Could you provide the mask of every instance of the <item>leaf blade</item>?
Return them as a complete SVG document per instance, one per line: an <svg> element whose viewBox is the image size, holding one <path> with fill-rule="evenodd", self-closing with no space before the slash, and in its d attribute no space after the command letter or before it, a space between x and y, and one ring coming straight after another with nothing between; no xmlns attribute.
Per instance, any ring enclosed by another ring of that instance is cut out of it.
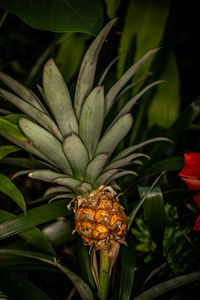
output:
<svg viewBox="0 0 200 300"><path fill-rule="evenodd" d="M0 6L5 9L17 16L30 26L42 30L46 30L56 32L65 32L67 31L82 32L94 35L96 35L100 29L102 25L103 21L103 7L100 1L94 1L90 0L85 3L85 2L77 0L78 1L70 0L59 1L51 0L45 0L41 2L33 2L29 0L24 1L16 0L15 4L10 0L6 1L0 0Z"/></svg>
<svg viewBox="0 0 200 300"><path fill-rule="evenodd" d="M104 134L99 143L96 149L95 154L96 155L102 153L107 153L111 154L114 150L115 148L122 139L128 132L130 129L132 125L132 118L131 114L127 114L123 116L110 128L110 130L106 133Z"/></svg>
<svg viewBox="0 0 200 300"><path fill-rule="evenodd" d="M103 87L98 87L94 88L93 90L86 99L83 105L80 117L79 126L79 134L82 140L86 146L87 147L90 158L91 159L92 158L98 142L99 140L103 125L104 119L104 96Z"/></svg>
<svg viewBox="0 0 200 300"><path fill-rule="evenodd" d="M49 59L45 65L43 73L43 83L44 91L46 96L46 100L56 120L61 132L64 137L73 132L78 133L78 126L76 118L73 109L69 92L64 80L53 59Z"/></svg>
<svg viewBox="0 0 200 300"><path fill-rule="evenodd" d="M105 26L92 43L86 53L83 59L78 77L75 94L74 107L75 112L77 117L77 119L79 119L82 106L85 100L85 99L91 90L93 85L94 78L96 67L98 56L103 43L113 24L115 20L114 21L112 20Z"/></svg>
<svg viewBox="0 0 200 300"><path fill-rule="evenodd" d="M26 204L24 198L22 194L14 184L13 182L9 180L9 178L2 174L0 174L0 188L1 192L2 192L11 198L24 212L25 214L26 212Z"/></svg>
<svg viewBox="0 0 200 300"><path fill-rule="evenodd" d="M62 170L67 174L71 174L71 169L69 164L63 152L62 145L58 140L47 131L35 123L26 119L21 118L19 121L19 124L22 130L25 134L28 137L35 147L51 161Z"/></svg>

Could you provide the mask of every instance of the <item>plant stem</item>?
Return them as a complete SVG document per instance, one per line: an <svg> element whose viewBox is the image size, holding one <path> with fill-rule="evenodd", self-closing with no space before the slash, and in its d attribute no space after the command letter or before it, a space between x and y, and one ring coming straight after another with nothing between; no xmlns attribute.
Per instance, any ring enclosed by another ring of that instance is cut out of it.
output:
<svg viewBox="0 0 200 300"><path fill-rule="evenodd" d="M110 280L109 271L110 264L109 260L108 251L107 249L102 249L104 250L100 250L100 266L99 275L101 290L101 300L105 300L107 299L109 284L109 278Z"/></svg>

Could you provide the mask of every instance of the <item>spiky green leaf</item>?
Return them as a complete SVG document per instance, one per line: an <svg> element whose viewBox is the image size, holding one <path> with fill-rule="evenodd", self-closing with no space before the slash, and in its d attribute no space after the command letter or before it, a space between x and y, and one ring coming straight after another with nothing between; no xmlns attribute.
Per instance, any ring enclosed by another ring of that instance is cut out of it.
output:
<svg viewBox="0 0 200 300"><path fill-rule="evenodd" d="M114 161L118 160L127 156L133 152L149 144L161 141L173 143L171 142L173 141L168 138L164 137L157 137L155 138L150 139L138 144L127 148L123 150L118 154L114 157L113 161Z"/></svg>
<svg viewBox="0 0 200 300"><path fill-rule="evenodd" d="M83 178L85 171L87 165L89 161L89 158L87 150L85 146L79 137L75 134L71 134L64 139L63 146L64 152L66 157L69 162L73 172L73 175L78 178Z"/></svg>
<svg viewBox="0 0 200 300"><path fill-rule="evenodd" d="M88 194L92 189L92 188L91 184L83 182L80 186L77 187L78 192L79 191L83 194Z"/></svg>
<svg viewBox="0 0 200 300"><path fill-rule="evenodd" d="M65 174L57 173L53 171L46 169L48 170L38 170L29 172L28 177L34 179L43 180L41 181L51 182L57 178L59 178L63 176L63 177L67 177L66 176Z"/></svg>
<svg viewBox="0 0 200 300"><path fill-rule="evenodd" d="M103 87L98 86L92 91L86 99L83 105L80 117L79 130L79 134L82 140L86 146L87 147L90 158L91 159L92 158L98 142L100 137L101 131L103 126L104 116L104 94Z"/></svg>
<svg viewBox="0 0 200 300"><path fill-rule="evenodd" d="M78 132L78 126L76 118L73 109L69 92L64 80L61 74L53 60L54 59L49 59L45 65L43 75L43 85L47 103L51 110L51 111L55 118L58 125L63 136L64 137L73 132Z"/></svg>
<svg viewBox="0 0 200 300"><path fill-rule="evenodd" d="M53 183L57 183L57 184L65 186L69 188L74 191L76 191L77 186L81 185L82 182L80 180L73 178L66 178L60 177L62 178L58 178L53 181Z"/></svg>
<svg viewBox="0 0 200 300"><path fill-rule="evenodd" d="M132 118L131 114L127 114L123 116L110 128L110 130L106 133L104 134L99 143L96 149L95 154L96 155L102 153L107 153L111 155L115 148L122 139L128 132L130 129L132 125Z"/></svg>
<svg viewBox="0 0 200 300"><path fill-rule="evenodd" d="M112 20L106 25L98 35L89 48L86 53L83 59L80 70L77 82L75 94L74 108L77 118L79 119L83 103L84 103L85 99L91 90L93 85L94 78L96 67L97 61L101 47L115 20Z"/></svg>
<svg viewBox="0 0 200 300"><path fill-rule="evenodd" d="M154 48L156 49L151 50L148 52L139 60L131 67L125 72L125 73L115 84L108 92L105 98L105 102L106 108L105 112L106 114L107 115L111 108L114 103L116 97L125 84L127 83L139 68L146 60L159 50L159 48Z"/></svg>
<svg viewBox="0 0 200 300"><path fill-rule="evenodd" d="M111 161L105 169L104 171L106 171L110 169L118 168L122 168L129 165L133 163L136 158L140 157L144 157L148 159L149 159L151 158L147 155L142 153L135 153L133 154L132 154L121 159L117 160Z"/></svg>
<svg viewBox="0 0 200 300"><path fill-rule="evenodd" d="M46 196L57 193L70 192L72 191L68 188L63 186L54 186L56 187L51 187L47 189L44 195L45 196Z"/></svg>
<svg viewBox="0 0 200 300"><path fill-rule="evenodd" d="M44 107L41 102L38 98L33 92L23 85L15 80L11 77L4 73L0 71L0 80L3 82L10 88L18 95L28 103L30 104L41 111L48 113Z"/></svg>
<svg viewBox="0 0 200 300"><path fill-rule="evenodd" d="M50 132L61 141L63 140L62 136L58 128L51 118L43 112L34 107L25 101L1 88L0 89L0 95L16 106L25 113L32 118Z"/></svg>
<svg viewBox="0 0 200 300"><path fill-rule="evenodd" d="M104 173L98 177L95 181L95 183L97 186L102 185L103 185L107 184L109 180L113 175L119 171L118 169L111 169L113 170L109 170Z"/></svg>
<svg viewBox="0 0 200 300"><path fill-rule="evenodd" d="M118 179L124 176L129 175L137 176L139 175L135 172L131 170L123 170L125 171L121 170L118 170L117 172L110 177L107 181L107 183L109 183L116 180L117 179ZM109 172L108 170L107 172Z"/></svg>
<svg viewBox="0 0 200 300"><path fill-rule="evenodd" d="M52 135L47 131L38 125L29 120L21 118L19 121L19 124L21 128L24 133L38 150L57 166L67 174L71 174L71 169L62 149L62 144Z"/></svg>
<svg viewBox="0 0 200 300"><path fill-rule="evenodd" d="M132 108L137 102L145 93L147 91L154 86L163 82L166 82L162 80L158 80L160 81L156 81L148 85L144 88L138 93L130 100L126 103L124 107L122 108L114 119L112 123L111 124L108 129L122 116L125 114L130 112Z"/></svg>
<svg viewBox="0 0 200 300"><path fill-rule="evenodd" d="M85 181L90 182L92 183L101 173L107 160L108 160L109 155L104 153L103 153L95 156L93 160L89 163L86 169L85 175L84 178Z"/></svg>

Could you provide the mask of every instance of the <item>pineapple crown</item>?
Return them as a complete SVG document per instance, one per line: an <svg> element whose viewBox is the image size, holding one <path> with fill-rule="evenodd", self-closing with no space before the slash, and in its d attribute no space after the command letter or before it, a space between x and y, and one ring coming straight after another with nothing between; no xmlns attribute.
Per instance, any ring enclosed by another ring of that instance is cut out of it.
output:
<svg viewBox="0 0 200 300"><path fill-rule="evenodd" d="M159 138L149 140L143 143L125 149L111 160L111 156L116 147L132 127L132 118L130 111L138 99L149 89L161 81L154 82L147 86L126 103L124 107L117 114L106 130L102 132L104 120L123 88L142 64L151 56L158 51L158 48L150 51L132 66L125 73L104 96L104 87L99 85L93 88L96 65L100 50L104 41L114 22L110 21L102 30L90 46L83 59L77 81L73 108L69 92L62 76L53 60L49 59L45 65L43 75L43 88L39 88L44 97L46 104L45 106L33 92L4 73L0 72L0 79L16 93L14 94L0 88L0 95L26 114L18 119L19 126L10 122L9 115L0 118L0 134L13 143L41 159L37 161L41 169L24 171L19 174L28 173L30 177L60 185L49 188L46 194L60 193L59 197L73 197L78 194L85 194L101 185L109 185L114 186L117 178L129 174L138 175L130 170L122 170L128 165L133 163L139 157L148 157L146 154L132 153L143 145L159 140ZM109 66L103 76L108 72Z"/></svg>

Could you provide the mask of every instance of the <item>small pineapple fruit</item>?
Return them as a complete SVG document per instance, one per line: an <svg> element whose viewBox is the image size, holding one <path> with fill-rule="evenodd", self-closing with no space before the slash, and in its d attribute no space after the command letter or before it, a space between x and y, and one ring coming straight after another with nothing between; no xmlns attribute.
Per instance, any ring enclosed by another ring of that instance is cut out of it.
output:
<svg viewBox="0 0 200 300"><path fill-rule="evenodd" d="M75 229L81 236L85 244L97 249L111 248L125 242L125 236L127 229L127 218L123 208L120 204L114 189L117 185L115 180L125 175L138 175L131 170L124 169L140 157L148 157L143 153L132 153L140 147L133 146L123 150L114 157L112 155L116 147L132 127L131 109L136 102L146 91L159 82L154 82L146 87L127 102L121 110L116 115L108 127L103 130L104 121L110 110L118 98L119 92L123 93L123 88L143 63L151 56L159 50L157 49L151 50L132 66L110 90L104 96L104 89L102 85L93 86L97 60L102 45L113 24L112 20L106 25L95 39L84 56L76 86L74 101L72 103L70 94L62 76L53 60L49 59L44 67L43 80L43 89L39 87L45 100L45 104L31 91L4 73L0 72L0 79L15 92L15 95L0 87L0 96L18 107L25 115L19 117L18 124L12 123L12 116L0 118L0 134L13 143L29 152L40 160L35 159L35 168L27 170L28 176L37 179L52 183L56 185L47 190L46 195L52 195L52 199L69 198L73 199L68 207L73 207L75 215ZM156 141L151 139L145 143ZM105 72L100 81L105 77Z"/></svg>
<svg viewBox="0 0 200 300"><path fill-rule="evenodd" d="M120 243L126 244L124 240L127 228L127 217L124 211L124 209L119 203L118 197L116 197L116 192L109 186L101 185L99 188L91 192L86 197L78 196L75 202L74 212L75 214L75 229L81 236L85 244L93 247L97 250L102 249L108 244L110 240L114 240Z"/></svg>

